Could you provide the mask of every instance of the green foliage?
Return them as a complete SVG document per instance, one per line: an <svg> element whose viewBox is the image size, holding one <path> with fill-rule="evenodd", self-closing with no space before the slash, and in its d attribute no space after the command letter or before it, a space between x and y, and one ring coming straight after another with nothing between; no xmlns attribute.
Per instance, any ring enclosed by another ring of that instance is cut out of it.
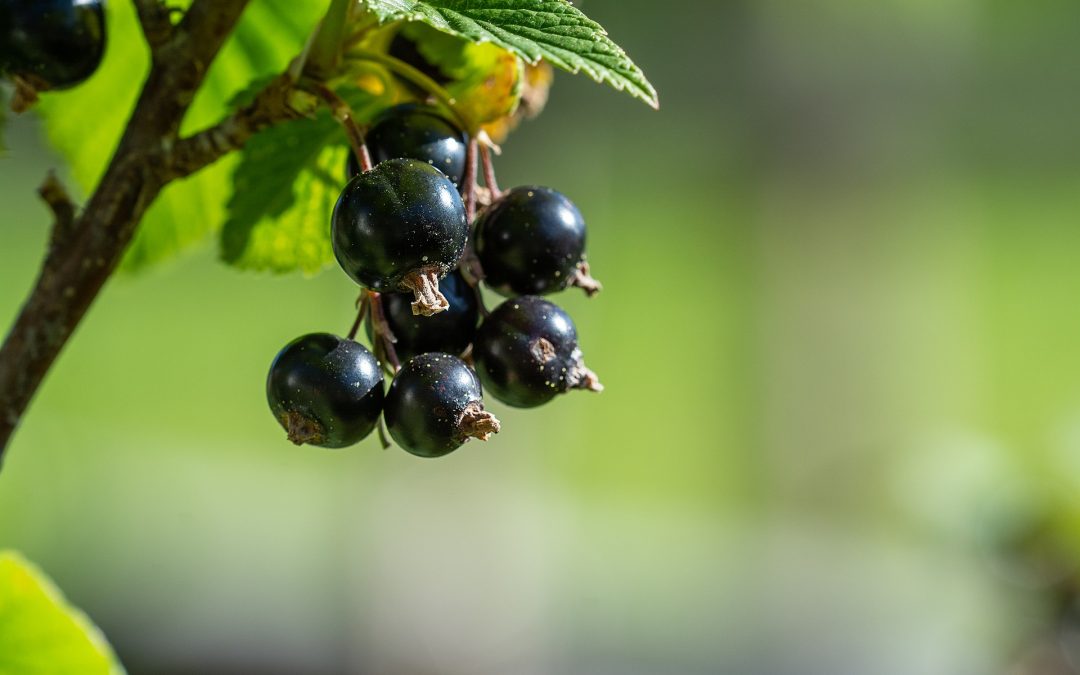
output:
<svg viewBox="0 0 1080 675"><path fill-rule="evenodd" d="M15 552L0 552L0 675L120 675L123 671L101 633L82 612L68 604L59 589L38 569Z"/></svg>
<svg viewBox="0 0 1080 675"><path fill-rule="evenodd" d="M513 113L521 95L522 61L514 53L490 43L475 43L456 36L438 31L426 24L418 22L404 25L400 31L413 41L424 58L438 68L450 80L444 87L457 104L457 111L474 129Z"/></svg>
<svg viewBox="0 0 1080 675"><path fill-rule="evenodd" d="M120 138L149 66L149 56L131 2L113 2L108 5L107 19L110 38L103 64L91 79L73 90L44 95L38 105L51 145L63 155L77 184L87 195L98 182ZM281 71L302 47L308 34L319 18L322 4L281 0L253 0L214 63L184 122L183 131L188 133L213 124L228 113L230 99L254 80ZM230 176L238 161L231 155L188 179L168 185L146 214L124 263L128 269L141 268L204 241L226 221L225 207L230 195Z"/></svg>
<svg viewBox="0 0 1080 675"><path fill-rule="evenodd" d="M311 275L334 261L329 239L329 223L334 203L346 180L346 160L349 149L339 123L325 110L312 119L298 119L271 128L259 134L245 146L233 178L234 190L228 205L228 219L222 232L222 259L239 268L280 272L300 270ZM364 122L387 104L380 99L357 90L345 96L360 122Z"/></svg>
<svg viewBox="0 0 1080 675"><path fill-rule="evenodd" d="M189 178L169 184L147 212L125 259L125 269L138 269L205 241L221 229L222 260L244 269L314 273L332 261L327 222L344 179L342 167L347 150L343 135L328 113L282 125L257 135L242 153L230 155ZM428 0L366 0L367 6L381 22L406 21L399 29L414 33L424 55L447 75L446 91L457 102L456 112L474 129L506 118L517 107L522 85L522 60L534 63L542 59L572 72L581 71L656 105L656 92L622 50L607 38L602 28L564 0ZM149 66L148 52L131 3L110 3L107 18L110 38L103 64L86 83L69 91L45 94L38 106L50 142L67 160L73 177L85 195L90 193L102 175L123 132ZM236 105L246 87L282 70L300 52L327 4L286 0L253 0L215 61L182 126L185 134L213 125ZM341 73L338 80L374 83L371 94L356 100L358 121L368 119L404 95L383 70Z"/></svg>
<svg viewBox="0 0 1080 675"><path fill-rule="evenodd" d="M642 72L618 45L608 38L605 30L565 0L366 0L367 5L381 21L407 20L424 22L439 30L476 42L491 42L516 54L531 64L543 59L572 73L584 72L598 82L609 84L618 90L624 90L654 107L658 106L657 93Z"/></svg>

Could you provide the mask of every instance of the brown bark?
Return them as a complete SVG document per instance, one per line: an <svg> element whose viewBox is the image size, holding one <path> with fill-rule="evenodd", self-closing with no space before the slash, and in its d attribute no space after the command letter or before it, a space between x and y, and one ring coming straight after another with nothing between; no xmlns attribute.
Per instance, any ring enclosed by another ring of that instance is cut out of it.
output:
<svg viewBox="0 0 1080 675"><path fill-rule="evenodd" d="M35 284L0 349L0 459L42 380L122 257L145 211L169 181L187 176L242 145L250 136L274 122L294 116L287 103L292 81L286 74L271 82L251 103L212 128L183 139L177 137L181 122L212 61L246 6L248 0L196 0L176 27L169 24L158 1L138 0L137 7L152 55L150 71L124 133L102 179L80 213L54 178L49 176L39 191L56 216L51 240Z"/></svg>

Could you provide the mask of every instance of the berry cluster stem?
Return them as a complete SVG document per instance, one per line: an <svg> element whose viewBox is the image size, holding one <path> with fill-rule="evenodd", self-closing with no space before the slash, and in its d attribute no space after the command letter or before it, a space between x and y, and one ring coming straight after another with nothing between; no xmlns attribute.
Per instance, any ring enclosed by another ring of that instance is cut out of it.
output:
<svg viewBox="0 0 1080 675"><path fill-rule="evenodd" d="M347 337L350 340L354 340L365 317L369 308L369 299L366 293L362 292L356 303L358 311L355 319L348 332Z"/></svg>
<svg viewBox="0 0 1080 675"><path fill-rule="evenodd" d="M475 138L470 138L466 152L465 169L462 181L464 190L463 197L467 220L471 224L475 218L476 214L477 192L477 155L478 143Z"/></svg>
<svg viewBox="0 0 1080 675"><path fill-rule="evenodd" d="M491 151L487 144L479 144L480 157L482 162L485 184L490 192L490 199L493 201L499 198L501 192L498 186L495 174Z"/></svg>
<svg viewBox="0 0 1080 675"><path fill-rule="evenodd" d="M364 137L364 131L356 121L356 117L350 105L329 87L320 83L310 83L310 88L313 92L326 102L335 118L342 126L353 152L357 159L362 173L372 169L372 161Z"/></svg>
<svg viewBox="0 0 1080 675"><path fill-rule="evenodd" d="M401 365L394 346L396 339L388 323L380 294L366 289L365 293L368 295L372 322L373 340L373 348L377 358L389 364L391 373L394 374L400 369Z"/></svg>

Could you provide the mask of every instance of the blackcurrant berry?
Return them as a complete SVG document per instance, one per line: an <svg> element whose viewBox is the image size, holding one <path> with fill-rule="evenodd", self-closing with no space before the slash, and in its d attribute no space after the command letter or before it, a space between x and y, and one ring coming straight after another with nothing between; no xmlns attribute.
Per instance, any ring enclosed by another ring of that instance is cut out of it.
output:
<svg viewBox="0 0 1080 675"><path fill-rule="evenodd" d="M439 457L453 451L471 438L486 440L500 429L498 419L483 410L481 386L474 372L458 357L440 353L427 353L410 359L395 376L387 395L384 411L384 418L391 436L402 448L415 455L426 457Z"/></svg>
<svg viewBox="0 0 1080 675"><path fill-rule="evenodd" d="M394 344L398 356L403 360L428 352L441 352L458 355L464 352L475 336L479 315L478 303L474 292L459 272L453 271L440 282L440 289L449 302L449 309L432 317L418 317L411 310L412 295L393 293L380 295L386 320L396 340ZM365 327L369 338L374 339L370 313Z"/></svg>
<svg viewBox="0 0 1080 675"><path fill-rule="evenodd" d="M527 186L513 188L496 200L483 214L477 224L475 248L484 271L486 284L504 296L549 294L575 284L591 295L599 289L599 284L589 276L585 262L586 227L581 213L567 197L550 188Z"/></svg>
<svg viewBox="0 0 1080 675"><path fill-rule="evenodd" d="M271 411L288 434L289 440L299 445L304 443L329 448L340 448L355 444L370 434L376 424L384 402L383 374L378 361L364 346L356 342L325 333L314 333L297 338L282 349L272 363L267 380L267 396Z"/></svg>
<svg viewBox="0 0 1080 675"><path fill-rule="evenodd" d="M505 301L483 321L474 342L473 357L484 387L497 399L511 406L526 408L538 406L571 389L603 390L596 375L584 365L583 354L578 346L576 329L570 317L555 304L536 296L523 296Z"/></svg>
<svg viewBox="0 0 1080 675"><path fill-rule="evenodd" d="M0 58L8 71L23 78L37 90L60 89L76 85L87 79L98 68L104 54L106 34L103 0L1 0L0 8L0 48L3 52Z"/></svg>
<svg viewBox="0 0 1080 675"><path fill-rule="evenodd" d="M380 292L411 291L414 295L412 311L426 316L448 309L448 302L439 289L438 281L452 269L464 251L468 230L464 206L456 189L447 177L428 164L413 159L391 159L376 165L373 169L353 178L346 186L335 205L332 218L332 245L337 259L347 274L362 285Z"/></svg>
<svg viewBox="0 0 1080 675"><path fill-rule="evenodd" d="M365 142L374 163L396 158L408 158L426 162L443 172L456 186L460 186L465 167L467 142L464 134L432 109L412 104L403 104L389 109L380 115L365 136ZM349 153L349 176L360 174L360 168L354 153Z"/></svg>

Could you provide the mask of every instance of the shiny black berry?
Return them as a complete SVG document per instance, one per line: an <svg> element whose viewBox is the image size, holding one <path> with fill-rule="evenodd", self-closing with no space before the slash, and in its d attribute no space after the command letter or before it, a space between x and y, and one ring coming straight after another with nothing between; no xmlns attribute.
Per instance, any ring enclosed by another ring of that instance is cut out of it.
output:
<svg viewBox="0 0 1080 675"><path fill-rule="evenodd" d="M555 304L536 296L525 296L505 301L484 320L474 341L473 358L484 387L497 399L511 406L527 408L542 405L558 395L572 389L603 390L596 375L584 365L583 354L578 346L576 329L570 317Z"/></svg>
<svg viewBox="0 0 1080 675"><path fill-rule="evenodd" d="M389 109L380 115L365 135L365 143L375 164L389 159L407 158L425 162L442 171L456 186L460 186L464 172L467 140L464 134L432 109L414 104L403 104ZM360 168L355 156L350 152L349 159L350 176L360 174Z"/></svg>
<svg viewBox="0 0 1080 675"><path fill-rule="evenodd" d="M335 256L346 273L361 285L380 292L413 292L412 312L426 316L448 309L448 301L439 290L438 281L452 269L464 251L468 230L464 206L457 190L447 177L428 164L413 159L391 159L352 179L344 189L335 206L332 218L332 243Z"/></svg>
<svg viewBox="0 0 1080 675"><path fill-rule="evenodd" d="M389 293L381 296L386 320L394 337L396 353L403 360L428 352L441 352L458 355L462 354L473 340L479 319L479 308L475 293L458 271L453 271L440 282L440 289L449 302L449 309L431 317L421 317L414 314L411 309L412 296L400 293ZM366 330L369 337L373 339L373 329L369 315Z"/></svg>
<svg viewBox="0 0 1080 675"><path fill-rule="evenodd" d="M475 249L483 268L486 282L492 289L505 296L549 294L573 285L582 286L590 295L600 289L598 284L589 276L585 260L586 228L582 215L569 199L557 191L543 187L526 186L514 188L503 195L487 209L477 223Z"/></svg>
<svg viewBox="0 0 1080 675"><path fill-rule="evenodd" d="M7 71L24 79L37 90L60 89L73 86L87 79L98 67L104 54L106 35L103 0L0 0L0 60Z"/></svg>
<svg viewBox="0 0 1080 675"><path fill-rule="evenodd" d="M481 386L474 372L458 357L440 353L428 353L410 359L395 376L387 395L384 411L384 418L391 436L397 444L412 454L424 457L439 457L453 451L471 438L486 440L500 429L498 419L483 410Z"/></svg>
<svg viewBox="0 0 1080 675"><path fill-rule="evenodd" d="M271 411L288 434L289 440L299 445L304 443L329 448L341 448L357 443L371 433L383 408L384 394L382 370L374 356L363 346L356 342L325 333L315 333L303 336L289 343L274 359L267 380L267 396Z"/></svg>

